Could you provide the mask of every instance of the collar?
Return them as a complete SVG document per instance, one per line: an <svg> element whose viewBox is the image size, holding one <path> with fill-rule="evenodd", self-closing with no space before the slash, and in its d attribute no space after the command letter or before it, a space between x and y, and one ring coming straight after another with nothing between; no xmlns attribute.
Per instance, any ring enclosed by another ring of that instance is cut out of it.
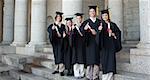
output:
<svg viewBox="0 0 150 80"><path fill-rule="evenodd" d="M91 21L95 23L96 21L96 17L92 18L91 16L90 19L93 20Z"/></svg>

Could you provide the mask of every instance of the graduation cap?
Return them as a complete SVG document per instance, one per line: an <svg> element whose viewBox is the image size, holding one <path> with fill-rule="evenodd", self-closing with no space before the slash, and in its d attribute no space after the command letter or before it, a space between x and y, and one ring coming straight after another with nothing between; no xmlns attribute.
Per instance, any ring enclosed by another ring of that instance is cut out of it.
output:
<svg viewBox="0 0 150 80"><path fill-rule="evenodd" d="M107 9L104 10L103 11L102 9L101 14L105 14L105 13L109 14L109 10Z"/></svg>
<svg viewBox="0 0 150 80"><path fill-rule="evenodd" d="M89 9L94 9L96 11L97 6L89 6Z"/></svg>
<svg viewBox="0 0 150 80"><path fill-rule="evenodd" d="M73 17L68 17L70 18L65 18L66 21L71 20L72 22Z"/></svg>
<svg viewBox="0 0 150 80"><path fill-rule="evenodd" d="M74 15L79 16L85 15L82 13L77 13Z"/></svg>
<svg viewBox="0 0 150 80"><path fill-rule="evenodd" d="M63 13L61 12L56 11L56 15L61 15L62 17Z"/></svg>

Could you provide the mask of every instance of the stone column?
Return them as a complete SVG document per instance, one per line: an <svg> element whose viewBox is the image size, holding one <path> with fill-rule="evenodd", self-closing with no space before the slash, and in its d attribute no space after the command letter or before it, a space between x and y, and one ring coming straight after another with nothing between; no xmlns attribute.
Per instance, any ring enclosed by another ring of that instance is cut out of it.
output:
<svg viewBox="0 0 150 80"><path fill-rule="evenodd" d="M122 42L123 40L123 5L122 0L108 0L108 8L111 8L109 9L110 13L110 17L112 21L116 23L122 32L122 36L121 34L122 38Z"/></svg>
<svg viewBox="0 0 150 80"><path fill-rule="evenodd" d="M137 46L137 47L142 48L150 48L150 1L148 0L139 0L139 4L140 8L139 6L140 16L140 42Z"/></svg>
<svg viewBox="0 0 150 80"><path fill-rule="evenodd" d="M131 64L129 69L128 70L132 72L142 73L150 75L150 14L149 16L150 12L150 1L148 0L139 0L139 4L140 18L140 42L137 46L137 48L133 49L130 50L130 64Z"/></svg>
<svg viewBox="0 0 150 80"><path fill-rule="evenodd" d="M31 5L31 11L32 9L31 14L31 39L28 45L41 45L46 44L46 34L47 30L46 23L46 2L47 4L46 0L32 0Z"/></svg>
<svg viewBox="0 0 150 80"><path fill-rule="evenodd" d="M82 9L82 0L62 0L62 12L64 12L64 15L65 17L70 16L74 16L74 14L78 12L78 13L83 12Z"/></svg>
<svg viewBox="0 0 150 80"><path fill-rule="evenodd" d="M27 42L27 5L28 1L27 3L28 0L15 0L15 15L14 30L14 42L10 45L17 46L17 45L20 46L21 44L21 46L26 44Z"/></svg>
<svg viewBox="0 0 150 80"><path fill-rule="evenodd" d="M10 44L13 40L14 35L13 37L14 32L13 34L14 29L13 31L14 25L14 9L15 11L14 6L14 0L4 0L3 16L3 39L2 44Z"/></svg>

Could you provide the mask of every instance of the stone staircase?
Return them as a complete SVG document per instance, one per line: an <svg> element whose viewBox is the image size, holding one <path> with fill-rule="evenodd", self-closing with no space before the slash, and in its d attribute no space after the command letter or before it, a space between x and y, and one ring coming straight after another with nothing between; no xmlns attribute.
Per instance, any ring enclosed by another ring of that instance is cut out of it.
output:
<svg viewBox="0 0 150 80"><path fill-rule="evenodd" d="M79 80L72 77L68 77L66 76L62 77L57 74L55 75L50 74L53 72L54 64L54 60L52 51L52 47L48 45L44 46L40 46L34 47L34 51L28 51L33 53L29 54L31 53L26 53L25 50L30 48L21 47L17 47L16 49L16 53L3 53L3 51L0 55L0 62L1 60L0 67L0 80ZM132 68L130 66L130 48L135 48L135 45L133 44L123 45L124 46L122 50L118 53L117 54L117 66L118 74L115 75L115 80L150 80L150 75L146 74L133 72L128 70L128 68ZM17 50L20 50L21 53L17 52ZM9 46L7 50L9 50L10 47ZM86 79L82 79L80 80L84 80ZM1 75L2 74L4 75ZM100 75L101 77L101 74Z"/></svg>

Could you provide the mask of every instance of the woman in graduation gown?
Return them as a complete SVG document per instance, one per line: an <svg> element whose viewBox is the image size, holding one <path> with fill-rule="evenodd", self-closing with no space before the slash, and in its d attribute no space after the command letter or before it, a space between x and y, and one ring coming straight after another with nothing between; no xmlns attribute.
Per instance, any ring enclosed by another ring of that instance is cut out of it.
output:
<svg viewBox="0 0 150 80"><path fill-rule="evenodd" d="M83 24L82 24L85 36L86 50L86 67L87 65L86 76L87 80L99 80L99 60L100 62L99 55L100 55L99 50L99 32L98 28L100 25L101 21L97 18L96 17L96 7L98 6L89 6L89 14L90 18L84 21Z"/></svg>
<svg viewBox="0 0 150 80"><path fill-rule="evenodd" d="M64 67L64 55L62 51L63 47L62 49L63 45L63 33L65 33L65 25L61 23L62 19L62 14L64 13L60 12L56 12L55 21L54 23L49 26L47 30L48 30L49 34L49 38L53 48L53 50L55 62L56 67L54 72L52 74L60 73L61 76L65 75L63 74L65 73L63 73L65 68Z"/></svg>
<svg viewBox="0 0 150 80"><path fill-rule="evenodd" d="M72 40L73 40L72 43L73 41L72 46L72 63L74 72L74 76L77 78L83 78L84 76L85 71L84 73L85 56L85 46L84 41L85 41L83 33L83 31L81 31L82 17L83 13L77 13L75 14L76 16L76 20L74 21L76 21L73 27Z"/></svg>
<svg viewBox="0 0 150 80"><path fill-rule="evenodd" d="M66 20L66 33L63 35L65 36L63 40L63 46L64 60L66 70L68 71L67 76L73 76L73 71L72 58L72 28L73 24L72 19L74 18L70 17L72 18L68 18L64 19Z"/></svg>
<svg viewBox="0 0 150 80"><path fill-rule="evenodd" d="M122 46L121 45L121 32L115 23L111 22L109 16L109 11L107 10L103 10L102 12L101 10L102 18L102 28L103 26L102 33L102 52L101 50L102 54L102 69L103 73L102 80L113 80L113 74L116 74L116 59L115 55L116 57L115 53L121 50Z"/></svg>

